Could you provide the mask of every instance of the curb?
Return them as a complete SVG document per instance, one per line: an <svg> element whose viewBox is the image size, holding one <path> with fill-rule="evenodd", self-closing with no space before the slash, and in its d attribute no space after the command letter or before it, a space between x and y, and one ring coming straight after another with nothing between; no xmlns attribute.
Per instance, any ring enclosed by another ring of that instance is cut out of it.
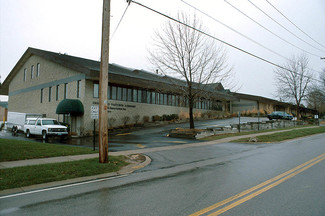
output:
<svg viewBox="0 0 325 216"><path fill-rule="evenodd" d="M151 163L151 158L145 155L141 155L145 157L145 161L141 162L140 163L135 161L129 160L130 164L124 167L120 170L116 172L108 173L101 174L92 176L81 177L70 179L52 182L33 185L23 187L4 190L0 191L0 197L3 196L20 193L32 191L41 189L52 188L61 186L66 185L78 183L85 182L93 180L98 180L107 178L114 177L131 174L137 170L138 170L147 166Z"/></svg>

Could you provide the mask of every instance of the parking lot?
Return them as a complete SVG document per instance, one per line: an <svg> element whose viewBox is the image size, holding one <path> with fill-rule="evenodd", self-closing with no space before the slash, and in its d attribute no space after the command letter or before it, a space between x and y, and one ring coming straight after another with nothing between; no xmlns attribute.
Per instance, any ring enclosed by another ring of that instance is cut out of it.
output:
<svg viewBox="0 0 325 216"><path fill-rule="evenodd" d="M188 128L190 123L180 123L178 124L171 124L160 126L140 128L134 128L129 131L124 131L120 133L109 134L109 151L113 152L143 148L148 148L165 146L198 142L201 140L184 139L180 138L174 138L168 137L169 130L177 127L184 128ZM27 140L39 142L43 142L67 145L80 146L84 147L93 148L94 143L93 141L93 137L71 138L65 140L61 140L57 137L49 138L46 142L39 137L26 138L24 134L20 134L14 138L9 131L4 130L0 132L0 138ZM238 123L239 119L237 118L229 118L231 119L208 120L195 122L195 127L199 129L203 129L211 127L226 126L232 124ZM247 117L242 117L240 122L256 122L259 120L257 118ZM95 148L98 148L98 135L95 138ZM269 120L266 118L260 118L260 121L264 121Z"/></svg>

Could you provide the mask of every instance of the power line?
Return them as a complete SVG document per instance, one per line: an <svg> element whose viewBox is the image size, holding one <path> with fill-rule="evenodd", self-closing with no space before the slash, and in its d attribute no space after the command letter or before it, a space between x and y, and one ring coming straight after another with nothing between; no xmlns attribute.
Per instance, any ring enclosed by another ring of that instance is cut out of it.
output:
<svg viewBox="0 0 325 216"><path fill-rule="evenodd" d="M309 52L297 46L283 38L273 32L255 20L246 14L236 7L226 0L224 0L224 1L236 10L242 14L255 23L273 35L277 37L283 41L298 49L302 50L303 52L307 53L316 57L321 57L317 55Z"/></svg>
<svg viewBox="0 0 325 216"><path fill-rule="evenodd" d="M184 0L181 0L182 2L195 10L203 14L213 20L222 25L238 34L254 43L275 54L288 61L290 61L290 59L267 47L253 39L247 36L233 28L217 19L206 13L194 6ZM318 73L322 73L320 72L310 68L307 68Z"/></svg>
<svg viewBox="0 0 325 216"><path fill-rule="evenodd" d="M325 52L325 51L318 48L301 38L288 29L284 26L269 15L259 7L250 0L247 1L249 2L256 8L261 12L268 17L273 21L284 29L292 35L294 36L305 43L314 48L320 51Z"/></svg>
<svg viewBox="0 0 325 216"><path fill-rule="evenodd" d="M321 81L309 76L305 76L296 72L279 65L266 59L256 55L238 47L220 39L205 32L187 24L183 22L165 14L147 6L140 3L136 1L130 0L130 2L134 3L153 12L162 16L173 21L185 26L198 32L204 35L220 42L224 44L240 51L244 53L260 60L277 67L290 72L293 73L312 79L316 81L321 82Z"/></svg>
<svg viewBox="0 0 325 216"><path fill-rule="evenodd" d="M110 41L111 42L114 37L115 34L120 25L120 24L122 21L126 13L128 8L129 8L131 1L128 1L127 7L125 8L124 12L121 17L112 35Z"/></svg>
<svg viewBox="0 0 325 216"><path fill-rule="evenodd" d="M323 47L324 49L325 47L325 46L321 44L314 39L305 32L294 23L286 16L272 4L267 0L266 1L269 5L270 3L270 7L271 6L279 13L287 20L299 30L308 37L319 45Z"/></svg>

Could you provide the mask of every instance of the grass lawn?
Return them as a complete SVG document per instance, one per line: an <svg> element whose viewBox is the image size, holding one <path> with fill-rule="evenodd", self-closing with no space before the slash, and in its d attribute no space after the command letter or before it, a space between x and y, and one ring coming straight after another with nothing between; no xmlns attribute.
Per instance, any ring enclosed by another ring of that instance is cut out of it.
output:
<svg viewBox="0 0 325 216"><path fill-rule="evenodd" d="M248 131L237 133L232 133L216 135L211 136L203 138L200 140L207 141L211 141L225 138L230 137L240 136L244 135L255 134L269 132L275 131L279 131L293 129L298 128L309 127L312 125L307 125L305 126L301 126L291 127L276 129L265 130L255 131Z"/></svg>
<svg viewBox="0 0 325 216"><path fill-rule="evenodd" d="M105 173L114 172L119 170L128 163L124 161L124 157L122 156L117 157L109 156L109 164L101 164L98 162L98 158L78 161L49 164L30 166L13 168L5 169L0 169L0 190L2 190L44 183L63 180L80 177L95 175Z"/></svg>
<svg viewBox="0 0 325 216"><path fill-rule="evenodd" d="M257 136L258 143L259 142L278 142L291 139L307 136L321 133L325 133L325 127L321 126L322 127L310 128L298 129L290 131L285 132L281 132L268 135ZM244 139L240 139L233 141L236 142L248 142L249 140L249 138L242 138Z"/></svg>
<svg viewBox="0 0 325 216"><path fill-rule="evenodd" d="M27 159L44 158L60 156L74 155L87 154L96 153L99 151L94 151L90 148L78 147L68 146L56 144L41 143L35 142L18 140L6 139L0 139L0 162L6 161L23 160Z"/></svg>

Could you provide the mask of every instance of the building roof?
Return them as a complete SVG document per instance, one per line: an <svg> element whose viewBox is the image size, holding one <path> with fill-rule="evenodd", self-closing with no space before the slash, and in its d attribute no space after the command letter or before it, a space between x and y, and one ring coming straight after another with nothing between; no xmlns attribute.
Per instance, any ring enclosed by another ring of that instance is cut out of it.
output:
<svg viewBox="0 0 325 216"><path fill-rule="evenodd" d="M48 60L86 75L86 79L99 80L100 63L101 62L78 57L32 48L28 48L12 70L0 88L0 94L4 95L8 95L9 91L9 84L16 74L28 59L31 55L36 55ZM186 82L178 79L153 73L143 70L138 70L121 66L116 64L109 64L109 82L122 84L123 85L130 85L139 87L157 89L161 91L178 91L174 86L182 87L186 86ZM224 100L236 100L235 97L220 89L223 86L219 83L207 87L205 91L211 93L209 94Z"/></svg>

